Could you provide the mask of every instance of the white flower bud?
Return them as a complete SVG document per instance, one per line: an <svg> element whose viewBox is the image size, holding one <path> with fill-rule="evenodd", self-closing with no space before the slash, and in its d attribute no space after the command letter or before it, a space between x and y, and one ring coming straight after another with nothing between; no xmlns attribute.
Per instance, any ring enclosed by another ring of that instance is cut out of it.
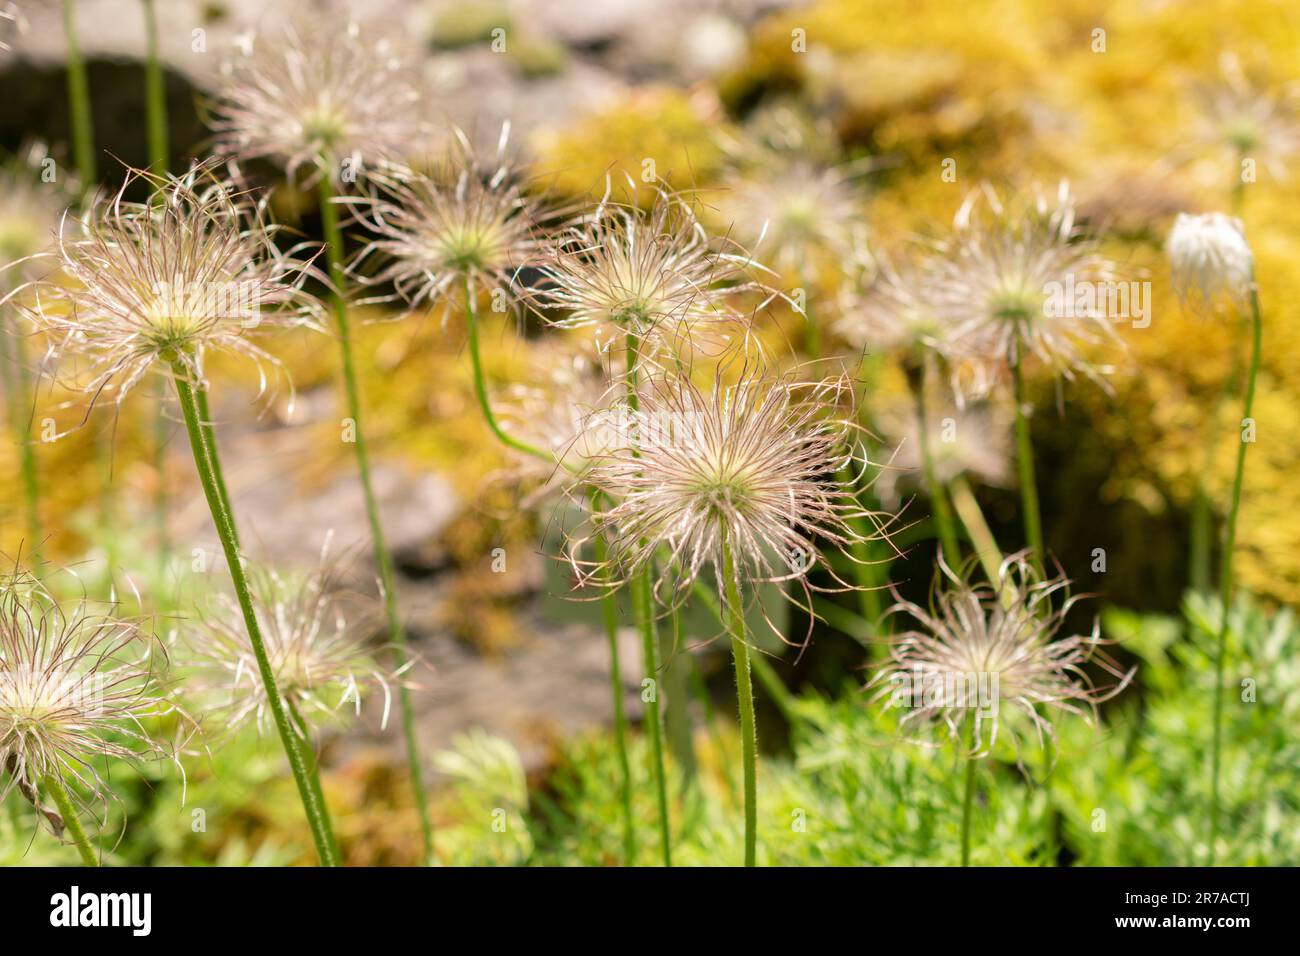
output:
<svg viewBox="0 0 1300 956"><path fill-rule="evenodd" d="M1252 251L1245 237L1242 220L1219 213L1208 213L1199 215L1179 214L1166 242L1166 251L1170 260L1174 285L1181 299L1197 308L1209 309L1217 300L1225 300L1239 307L1247 300L1254 282L1254 264Z"/></svg>

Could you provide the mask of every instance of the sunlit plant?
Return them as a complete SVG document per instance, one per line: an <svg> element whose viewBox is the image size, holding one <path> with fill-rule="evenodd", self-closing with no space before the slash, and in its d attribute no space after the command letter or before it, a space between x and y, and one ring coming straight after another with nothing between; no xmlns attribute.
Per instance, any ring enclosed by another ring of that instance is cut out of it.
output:
<svg viewBox="0 0 1300 956"><path fill-rule="evenodd" d="M262 371L263 390L267 387L266 369L279 366L252 338L263 327L316 325L322 308L302 287L312 271L308 263L280 250L258 204L207 167L197 167L178 179L132 171L126 182L138 180L156 189L146 203L126 203L121 192L101 199L69 233L61 236L51 262L61 271L31 287L28 315L49 337L67 384L88 394L90 404L110 393L119 404L152 367L161 367L171 377L204 493L225 555L267 700L287 754L322 862L336 865L338 856L315 774L290 722L277 687L244 570L235 518L222 473L214 430L208 412L206 360L212 352L230 352L252 360Z"/></svg>

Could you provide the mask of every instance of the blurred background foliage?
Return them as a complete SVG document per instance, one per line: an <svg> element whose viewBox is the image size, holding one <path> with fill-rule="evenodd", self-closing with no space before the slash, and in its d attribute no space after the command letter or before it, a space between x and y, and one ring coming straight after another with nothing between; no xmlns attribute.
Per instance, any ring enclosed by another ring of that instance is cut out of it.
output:
<svg viewBox="0 0 1300 956"><path fill-rule="evenodd" d="M1064 720L1052 764L989 762L975 863L1190 864L1202 849L1213 608L1185 595L1190 500L1202 472L1213 502L1225 501L1236 452L1234 403L1218 404L1244 336L1235 318L1192 318L1173 297L1160 244L1176 211L1238 211L1254 248L1266 338L1236 555L1245 597L1235 610L1224 776L1228 807L1222 863L1300 863L1299 634L1289 605L1300 603L1300 341L1299 114L1280 109L1250 129L1230 128L1204 108L1238 70L1259 100L1289 103L1300 55L1300 12L1287 0L1194 3L1063 0L916 1L820 0L787 8L771 3L746 20L742 53L702 79L648 71L562 123L534 122L520 138L540 185L574 201L641 183L645 170L697 195L709 219L738 164L735 143L756 141L828 164L853 163L870 250L888 252L945 226L976 182L1024 190L1068 178L1089 223L1106 232L1107 252L1152 288L1150 327L1126 328L1110 389L1037 381L1033 428L1049 547L1082 589L1099 592L1107 633L1140 665L1139 688L1108 706L1100 728ZM960 790L949 752L898 745L897 728L859 693L867 653L838 627L821 624L807 658L782 671L799 696L763 714L760 852L769 864L955 863ZM503 544L534 555L546 524L519 511L506 455L490 439L475 409L460 317L436 312L401 322L376 306L358 336L373 455L414 473L432 469L456 488L460 510L441 533L438 571L453 583L437 626L490 656L528 639L523 612L539 585L562 591L563 573L483 574L486 552ZM598 730L549 743L541 768L527 770L511 743L479 732L437 742L435 816L442 863L604 864L618 860L619 808L611 740ZM272 742L244 733L187 762L186 791L165 764L123 781L105 833L126 827L112 857L122 863L305 863L311 847ZM148 507L160 481L179 499L197 491L180 459L154 467L152 402L137 397L38 449L47 560L78 563L90 578L109 561L149 592ZM349 748L347 760L331 763L326 739L326 787L349 863L415 863L414 812L389 751ZM698 785L678 787L674 818L682 863L738 858L736 742L724 674L711 680L718 716L697 726ZM548 37L510 4L429 5L430 50L461 51L485 44L496 25L519 31L509 57L523 84L562 74L593 50ZM526 378L544 334L531 322L490 315L483 329L488 376L498 387ZM293 333L271 342L304 403L332 388L336 351L327 339ZM307 416L310 465L285 477L307 497L349 464L332 415ZM67 862L72 851L34 838L28 809L12 795L0 816L0 862ZM807 284L827 341L856 356L827 330L846 271L841 261L818 261L784 286ZM1022 544L1012 489L975 488L1004 551ZM115 532L106 534L93 445L111 432ZM85 413L73 397L46 383L34 416L68 429ZM934 544L923 537L893 574L907 588L924 588ZM760 321L770 343L797 340L802 320L779 300ZM869 412L898 402L906 392L900 371L885 364L866 399ZM0 496L0 548L12 555L23 533L19 496ZM319 229L290 188L280 183L276 212L309 236ZM248 427L277 428L289 421L289 395L281 392ZM1238 189L1242 137L1258 162L1257 180ZM18 474L15 445L0 441L0 475ZM1217 416L1222 437L1207 460L1202 435ZM648 831L654 800L647 784L635 794ZM1236 705L1236 681L1257 681L1256 699ZM255 390L246 370L233 363L219 374ZM1106 549L1105 574L1091 570L1094 548ZM66 141L56 125L31 132ZM7 124L5 147L21 145Z"/></svg>

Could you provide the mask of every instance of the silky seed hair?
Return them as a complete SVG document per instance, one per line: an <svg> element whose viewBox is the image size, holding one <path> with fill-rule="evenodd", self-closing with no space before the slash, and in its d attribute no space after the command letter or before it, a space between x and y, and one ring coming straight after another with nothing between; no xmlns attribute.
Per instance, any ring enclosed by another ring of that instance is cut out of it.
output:
<svg viewBox="0 0 1300 956"><path fill-rule="evenodd" d="M352 267L356 272L372 257L384 263L375 276L362 280L372 284L392 283L399 298L415 309L470 295L488 294L494 305L517 309L520 297L514 285L517 274L536 259L541 245L536 235L543 208L528 195L526 172L509 161L507 154L510 126L507 122L502 128L494 160L482 162L465 133L455 128L445 157L435 161L427 172L389 163L370 178L371 198L357 204L359 219L373 236Z"/></svg>
<svg viewBox="0 0 1300 956"><path fill-rule="evenodd" d="M959 209L950 234L935 244L931 286L935 304L951 324L950 339L971 359L1008 364L1034 355L1057 374L1072 380L1078 372L1102 385L1110 365L1093 365L1086 352L1099 345L1123 346L1107 308L1106 290L1119 280L1119 270L1100 253L1096 242L1076 226L1075 207L1066 184L1062 183L1053 199L1041 195L1004 202L987 183L972 192ZM1070 298L1059 309L1052 296L1052 289L1082 288L1090 284L1100 292L1091 303Z"/></svg>
<svg viewBox="0 0 1300 956"><path fill-rule="evenodd" d="M955 573L940 556L928 609L901 599L888 613L908 615L917 626L890 639L888 659L880 665L869 687L876 689L872 699L903 712L900 724L923 744L936 746L947 740L972 758L989 757L1000 736L1009 735L1019 761L1026 740L1042 746L1056 738L1055 721L1066 714L1094 719L1096 705L1120 693L1130 682L1136 670L1125 671L1102 650L1105 643L1095 622L1089 634L1061 636L1067 617L1080 598L1069 593L1070 581L1062 574L1046 579L1035 568L1026 551L1003 560L995 584L971 581L972 567ZM1085 669L1091 665L1115 680L1099 688Z"/></svg>
<svg viewBox="0 0 1300 956"><path fill-rule="evenodd" d="M347 707L359 717L363 697L378 693L382 698L381 726L386 727L391 709L393 683L404 678L411 662L396 673L381 667L368 643L376 618L373 608L342 588L343 564L328 557L328 539L319 564L308 571L281 572L262 564L250 563L247 572L251 597L279 693L301 730L332 718ZM270 726L270 707L238 601L234 594L224 593L215 597L213 606L190 626L184 638L188 691L210 711L219 714L226 729L252 725L263 731Z"/></svg>
<svg viewBox="0 0 1300 956"><path fill-rule="evenodd" d="M730 384L719 369L709 390L700 389L684 374L656 373L636 390L637 406L619 410L625 431L621 444L598 458L587 479L609 504L594 510L590 532L571 541L570 558L581 580L626 581L645 568L655 568L659 597L666 603L680 602L705 568L712 564L719 593L725 593L722 547L725 534L733 554L738 582L753 592L761 583L798 581L805 592L851 590L832 568L823 551L834 548L852 560L851 549L867 537L884 538L891 517L866 510L855 496L855 484L868 466L857 448L858 438L851 412L852 385L846 376L806 382L751 366ZM599 568L583 559L584 546L595 533L605 535L609 542L609 566ZM815 569L830 582L822 585L811 580Z"/></svg>
<svg viewBox="0 0 1300 956"><path fill-rule="evenodd" d="M277 229L265 221L265 203L217 176L215 168L198 165L183 176L162 178L131 169L117 193L97 199L80 222L66 215L48 265L59 271L18 290L18 302L37 327L50 335L52 357L73 359L60 367L69 377L67 385L91 396L91 404L108 391L120 402L157 362L178 361L190 377L203 381L206 355L218 350L250 359L258 369L262 395L282 376L278 360L254 342L255 334L272 327L321 326L322 305L302 288L308 277L318 275L300 245L282 251L275 242ZM126 202L125 191L137 180L155 189L153 196L143 203Z"/></svg>
<svg viewBox="0 0 1300 956"><path fill-rule="evenodd" d="M778 272L801 283L812 279L804 275L817 255L825 255L840 263L850 260L858 248L865 248L866 227L861 197L854 183L852 169L822 166L805 159L790 159L768 163L733 174L716 198L717 218L729 227L726 231L766 260Z"/></svg>
<svg viewBox="0 0 1300 956"><path fill-rule="evenodd" d="M278 34L247 38L241 53L222 65L222 81L207 108L207 122L215 134L214 152L241 162L265 157L283 166L291 180L305 167L311 183L326 169L340 175L344 162L359 174L385 160L398 159L427 135L416 111L421 91L410 62L391 37L377 36L354 21L341 25L326 17L288 23Z"/></svg>
<svg viewBox="0 0 1300 956"><path fill-rule="evenodd" d="M549 324L561 328L592 328L603 349L631 334L644 344L649 355L667 346L696 345L719 347L733 342L737 331L747 331L750 310L741 306L739 296L754 292L764 298L754 309L762 309L778 295L754 276L767 271L733 240L709 236L685 195L657 187L649 210L610 201L609 190L593 212L548 238L536 267L537 277L526 291L528 300Z"/></svg>
<svg viewBox="0 0 1300 956"><path fill-rule="evenodd" d="M62 781L79 807L114 800L105 766L112 762L175 757L176 749L159 737L156 719L179 714L183 726L188 721L168 698L160 678L165 660L137 623L114 616L111 608L100 610L88 599L61 602L30 572L15 563L0 576L0 801L16 788L56 833L61 833L65 822L45 798L50 777Z"/></svg>

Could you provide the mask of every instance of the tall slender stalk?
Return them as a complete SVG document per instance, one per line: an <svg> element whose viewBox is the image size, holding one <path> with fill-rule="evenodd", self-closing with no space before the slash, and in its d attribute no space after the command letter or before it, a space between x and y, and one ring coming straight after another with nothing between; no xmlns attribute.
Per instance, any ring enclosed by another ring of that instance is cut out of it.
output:
<svg viewBox="0 0 1300 956"><path fill-rule="evenodd" d="M164 80L158 53L158 37L155 0L141 0L146 32L145 95L147 122L149 166L155 176L165 175L168 166L169 142ZM163 583L169 558L170 546L167 509L168 503L166 477L166 443L169 432L164 403L159 402L155 409L154 446L154 466L157 482L154 495L155 528L158 548L159 584ZM208 412L203 408L205 423Z"/></svg>
<svg viewBox="0 0 1300 956"><path fill-rule="evenodd" d="M653 682L649 698L645 700L645 724L650 747L651 771L656 795L661 853L664 866L672 867L671 846L667 792L660 709L660 684L657 634L650 581L645 574L637 574L630 582L631 596L637 623L641 632L644 668L647 677Z"/></svg>
<svg viewBox="0 0 1300 956"><path fill-rule="evenodd" d="M145 85L150 170L156 175L162 175L167 171L169 152L169 140L164 79L159 58L155 0L141 0L144 14L146 38Z"/></svg>
<svg viewBox="0 0 1300 956"><path fill-rule="evenodd" d="M1034 565L1041 574L1044 567L1044 553L1040 511L1029 423L1026 416L1021 354L1017 347L1012 367L1018 475L1026 540Z"/></svg>
<svg viewBox="0 0 1300 956"><path fill-rule="evenodd" d="M960 474L951 480L949 487L955 509L975 548L978 559L990 583L997 586L1002 558L1001 551L965 476ZM1008 592L1007 599L1012 597Z"/></svg>
<svg viewBox="0 0 1300 956"><path fill-rule="evenodd" d="M88 77L77 39L74 10L75 0L63 0L62 10L67 54L67 89L74 158L83 191L92 190L97 179L92 116L90 104Z"/></svg>
<svg viewBox="0 0 1300 956"><path fill-rule="evenodd" d="M960 566L961 554L957 534L945 488L937 477L930 440L926 399L926 373L925 362L922 358L909 369L907 377L912 390L917 418L918 439L923 473L930 499L944 557L949 566L955 569Z"/></svg>
<svg viewBox="0 0 1300 956"><path fill-rule="evenodd" d="M319 180L319 203L331 280L334 287L333 301L339 342L347 413L354 426L354 448L372 540L379 572L384 607L396 670L403 673L409 661L406 635L398 608L392 557L387 547L376 497L374 493L365 435L361 417L361 402L353 354L349 315L345 298L346 276L343 263L343 246L331 172L325 165ZM425 792L422 767L409 688L403 680L399 685L399 706L411 783L420 821L425 864L433 864L434 844L433 829Z"/></svg>
<svg viewBox="0 0 1300 956"><path fill-rule="evenodd" d="M1220 813L1220 798L1219 791L1224 694L1223 679L1233 586L1233 561L1248 442L1239 436L1239 445L1230 506L1227 517L1220 581L1221 618L1216 644L1215 675L1214 724L1211 769L1211 797L1208 865L1215 865ZM1251 357L1243 406L1243 421L1251 419L1262 347L1262 319L1257 290L1251 289L1251 316L1252 336Z"/></svg>
<svg viewBox="0 0 1300 956"><path fill-rule="evenodd" d="M62 780L57 774L48 774L45 779L46 788L52 795L67 831L78 850L84 865L91 867L98 867L100 862L81 824L76 808L73 804Z"/></svg>
<svg viewBox="0 0 1300 956"><path fill-rule="evenodd" d="M613 702L615 741L620 777L619 785L623 816L623 861L625 866L633 866L636 856L636 839L631 799L631 773L627 747L627 732L618 637L618 608L616 595L608 587L601 599L605 629L610 653L610 677ZM603 535L597 535L595 540L596 560L600 567L605 567L608 556L608 547ZM592 508L596 506L593 495Z"/></svg>
<svg viewBox="0 0 1300 956"><path fill-rule="evenodd" d="M221 543L273 718L292 771L322 865L338 866L340 859L318 780L311 771L302 744L290 723L274 677L240 557L234 514L227 505L228 497L213 463L218 460L217 448L206 443L197 396L186 367L179 360L172 362L173 380L203 491Z"/></svg>
<svg viewBox="0 0 1300 956"><path fill-rule="evenodd" d="M651 699L646 701L645 718L651 749L652 774L655 786L658 808L661 850L665 866L672 866L669 816L659 700L659 669L656 620L653 605L652 569L648 567L634 575L631 584L633 608L643 639L644 670L647 678L654 682ZM634 414L638 408L637 379L640 342L636 334L628 331L626 338L626 389L628 407Z"/></svg>
<svg viewBox="0 0 1300 956"><path fill-rule="evenodd" d="M756 866L756 847L757 801L756 782L757 760L756 728L750 659L740 587L727 530L723 528L722 537L723 574L726 593L727 626L730 636L737 683L738 705L741 725L745 830L745 867Z"/></svg>
<svg viewBox="0 0 1300 956"><path fill-rule="evenodd" d="M492 411L487 391L480 353L477 312L474 291L467 277L465 285L467 334L472 367L475 392L483 417L496 438L506 446L545 461L554 461L553 457L548 455L542 450L526 442L515 438L504 431Z"/></svg>

